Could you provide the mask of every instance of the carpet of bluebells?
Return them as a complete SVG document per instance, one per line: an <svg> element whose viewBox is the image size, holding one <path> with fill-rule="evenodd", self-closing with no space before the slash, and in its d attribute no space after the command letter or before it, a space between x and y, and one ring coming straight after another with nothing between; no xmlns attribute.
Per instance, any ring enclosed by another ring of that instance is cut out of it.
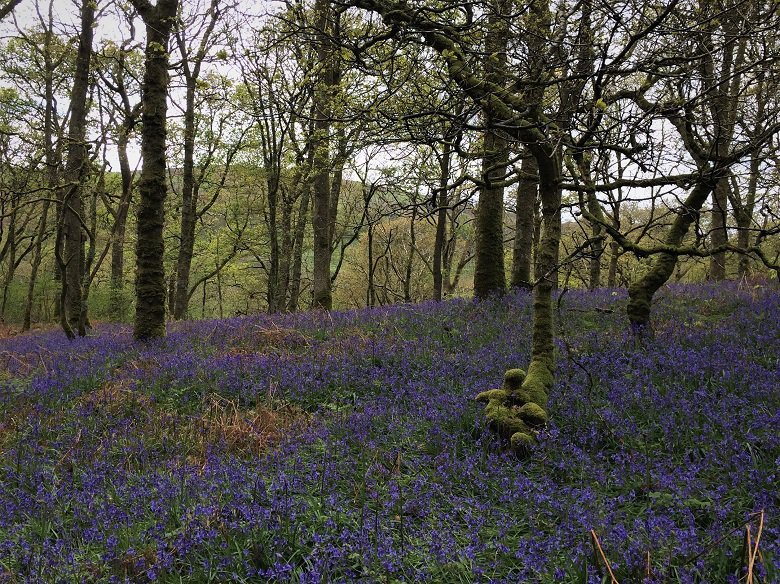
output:
<svg viewBox="0 0 780 584"><path fill-rule="evenodd" d="M499 386L505 370L529 362L530 298L523 293L479 304L464 300L359 311L262 316L173 324L165 340L145 345L134 344L127 327L101 325L88 337L69 343L60 332L22 335L0 341L0 582L599 582L608 577L591 533L592 529L619 582L744 582L746 526L761 537L752 576L755 582L780 582L780 293L769 288L728 285L664 288L655 307L655 337L640 347L626 330L624 291L568 292L559 300L559 368L550 399L551 422L528 461L515 459L486 431L481 407L472 400L478 392Z"/></svg>

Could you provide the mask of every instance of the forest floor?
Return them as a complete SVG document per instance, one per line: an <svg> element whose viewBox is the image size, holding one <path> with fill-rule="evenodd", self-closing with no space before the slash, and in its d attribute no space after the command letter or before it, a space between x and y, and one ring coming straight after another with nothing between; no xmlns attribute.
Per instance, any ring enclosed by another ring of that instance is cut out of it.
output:
<svg viewBox="0 0 780 584"><path fill-rule="evenodd" d="M524 293L489 302L454 301L346 312L262 316L172 324L164 341L135 345L126 326L99 325L92 336L69 343L57 330L0 339L0 582L573 582L780 582L780 293L770 288L724 285L666 287L654 307L655 337L639 347L627 332L624 291L567 292L559 303L558 379L550 395L550 422L528 460L514 459L484 427L483 409L472 398L481 391L500 386L504 370L529 362L530 300Z"/></svg>

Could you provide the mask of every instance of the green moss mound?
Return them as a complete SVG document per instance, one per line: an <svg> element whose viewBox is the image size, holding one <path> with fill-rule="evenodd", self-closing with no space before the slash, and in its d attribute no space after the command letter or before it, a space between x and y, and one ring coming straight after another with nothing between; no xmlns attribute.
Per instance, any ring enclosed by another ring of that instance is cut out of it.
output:
<svg viewBox="0 0 780 584"><path fill-rule="evenodd" d="M548 420L548 415L546 410L547 396L546 390L553 374L548 368L532 362L528 375L523 369L510 369L505 373L502 387L479 393L475 399L481 403L485 403L485 416L488 427L509 444L512 451L520 457L528 457L536 441L536 433L545 426Z"/></svg>

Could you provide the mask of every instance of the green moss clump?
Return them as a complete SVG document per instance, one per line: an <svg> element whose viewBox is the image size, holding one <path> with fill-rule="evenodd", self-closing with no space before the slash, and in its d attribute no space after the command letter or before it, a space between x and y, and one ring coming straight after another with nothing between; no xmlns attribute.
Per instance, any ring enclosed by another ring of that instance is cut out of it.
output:
<svg viewBox="0 0 780 584"><path fill-rule="evenodd" d="M520 369L510 369L505 374L502 388L485 391L476 396L476 400L485 404L485 414L488 427L502 438L509 441L510 449L522 458L529 454L534 443L536 432L548 422L548 416L545 410L547 399L547 390L553 382L552 371L545 360L532 360L528 373Z"/></svg>
<svg viewBox="0 0 780 584"><path fill-rule="evenodd" d="M519 432L511 435L510 445L512 450L518 457L525 458L529 454L536 442L535 438L531 435L523 432Z"/></svg>
<svg viewBox="0 0 780 584"><path fill-rule="evenodd" d="M485 414L490 427L502 437L508 439L514 434L520 432L529 432L529 427L514 413L513 409L496 399L489 401L485 409Z"/></svg>
<svg viewBox="0 0 780 584"><path fill-rule="evenodd" d="M529 393L532 402L537 404L544 408L547 403L547 389L552 386L554 379L551 367L543 360L533 360L529 369L529 371L523 384L523 389Z"/></svg>
<svg viewBox="0 0 780 584"><path fill-rule="evenodd" d="M509 396L509 392L505 390L501 389L492 389L480 393L476 396L475 400L482 403L487 403L492 400L496 400L505 401Z"/></svg>
<svg viewBox="0 0 780 584"><path fill-rule="evenodd" d="M525 404L533 401L529 393L523 389L518 390L514 391L509 395L509 401L512 405L517 406L521 406Z"/></svg>
<svg viewBox="0 0 780 584"><path fill-rule="evenodd" d="M545 410L537 404L532 402L530 402L525 404L517 410L517 414L525 423L531 427L542 427L548 422L548 416Z"/></svg>
<svg viewBox="0 0 780 584"><path fill-rule="evenodd" d="M518 368L507 370L504 376L503 388L512 391L520 389L526 377L526 372Z"/></svg>

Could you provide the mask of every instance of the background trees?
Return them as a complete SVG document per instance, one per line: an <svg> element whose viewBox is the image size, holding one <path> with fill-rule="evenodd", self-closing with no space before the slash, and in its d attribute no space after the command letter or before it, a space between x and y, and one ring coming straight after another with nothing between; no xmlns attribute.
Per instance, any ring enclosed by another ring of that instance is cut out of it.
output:
<svg viewBox="0 0 780 584"><path fill-rule="evenodd" d="M79 45L81 23L52 4L21 4L6 15L0 76L2 128L0 256L3 318L27 326L62 316L77 333L87 324L86 312L75 307L80 288L96 319L125 319L133 300L123 285L135 270L140 295L135 304L138 337L160 335L166 317L372 305L473 293L481 297L515 286L535 290L539 320L537 355L551 351L549 297L555 286L627 285L631 288L630 319L638 328L647 327L654 292L669 279L742 278L777 274L777 8L773 2L679 0L662 6L585 2L570 6L543 1L521 5L500 1L410 5L404 2L289 2L270 13L250 13L241 5L213 0L186 4L134 2L131 8L98 5L93 41ZM63 278L73 303L60 312L54 274ZM170 31L169 39L148 35L148 24L159 16ZM134 173L142 153L144 170ZM197 312L188 308L197 294Z"/></svg>

